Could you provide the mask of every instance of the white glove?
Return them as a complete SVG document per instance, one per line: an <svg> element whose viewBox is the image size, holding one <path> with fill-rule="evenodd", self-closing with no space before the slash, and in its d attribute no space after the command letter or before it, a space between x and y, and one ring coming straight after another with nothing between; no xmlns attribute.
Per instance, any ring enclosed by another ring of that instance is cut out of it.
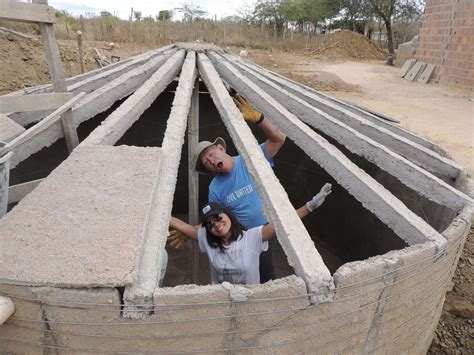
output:
<svg viewBox="0 0 474 355"><path fill-rule="evenodd" d="M332 191L332 186L330 183L326 183L321 189L318 194L317 194L309 201L306 204L307 209L311 212L315 211L314 210L322 205L325 199Z"/></svg>

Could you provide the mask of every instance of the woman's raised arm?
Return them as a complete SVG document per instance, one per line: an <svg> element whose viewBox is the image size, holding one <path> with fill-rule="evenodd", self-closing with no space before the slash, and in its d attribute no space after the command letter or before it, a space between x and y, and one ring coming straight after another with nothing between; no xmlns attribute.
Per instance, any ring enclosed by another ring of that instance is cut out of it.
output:
<svg viewBox="0 0 474 355"><path fill-rule="evenodd" d="M191 225L177 218L173 217L171 217L170 223L170 227L182 233L188 237L192 239L197 240L197 235L198 229L201 227Z"/></svg>

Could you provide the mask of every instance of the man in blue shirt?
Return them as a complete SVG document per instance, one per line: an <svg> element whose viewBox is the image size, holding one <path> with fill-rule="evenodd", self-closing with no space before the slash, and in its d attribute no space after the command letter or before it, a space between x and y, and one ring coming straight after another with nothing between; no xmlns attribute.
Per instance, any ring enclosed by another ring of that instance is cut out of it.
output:
<svg viewBox="0 0 474 355"><path fill-rule="evenodd" d="M255 183L246 168L240 156L230 156L226 151L226 143L220 136L213 142L204 141L199 143L196 154L195 163L196 170L201 173L215 175L209 187L209 202L217 202L229 209L233 212L243 226L248 229L267 224L263 203L256 189ZM246 121L258 126L263 131L267 138L260 148L269 162L273 167L273 158L285 142L286 136L278 129L249 103L239 95L235 95L234 100ZM273 278L273 269L271 257L271 244L269 250L261 254L260 261L260 278L263 283Z"/></svg>

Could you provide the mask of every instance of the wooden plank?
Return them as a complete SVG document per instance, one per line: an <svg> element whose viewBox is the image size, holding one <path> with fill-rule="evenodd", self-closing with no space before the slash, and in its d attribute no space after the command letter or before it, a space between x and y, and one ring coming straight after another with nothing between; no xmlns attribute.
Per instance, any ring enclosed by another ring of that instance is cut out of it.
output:
<svg viewBox="0 0 474 355"><path fill-rule="evenodd" d="M188 122L188 184L189 204L188 202L189 223L193 225L197 225L199 221L199 175L193 166L193 162L199 140L199 83L197 79L194 85L191 104L191 109ZM199 278L199 262L200 252L197 243L192 242L190 250L190 260L192 279L193 283L198 284Z"/></svg>
<svg viewBox="0 0 474 355"><path fill-rule="evenodd" d="M38 179L36 180L35 180L24 183L11 186L8 189L8 204L18 202L37 187L44 179Z"/></svg>
<svg viewBox="0 0 474 355"><path fill-rule="evenodd" d="M55 109L67 102L73 97L72 93L52 93L50 94L24 95L18 96L4 96L0 97L0 113L23 112L37 111L51 109Z"/></svg>
<svg viewBox="0 0 474 355"><path fill-rule="evenodd" d="M417 82L424 83L424 84L428 83L429 80L435 68L435 65L429 63L421 73L417 79Z"/></svg>
<svg viewBox="0 0 474 355"><path fill-rule="evenodd" d="M4 146L0 148L0 156L10 151L15 149L18 145L22 144L41 131L45 129L55 122L60 116L64 112L71 109L75 104L85 96L85 93L80 93L45 118L37 124L26 131Z"/></svg>
<svg viewBox="0 0 474 355"><path fill-rule="evenodd" d="M67 88L64 73L63 67L57 42L55 36L54 29L52 24L39 23L44 45L46 58L48 63L49 72L52 79L52 82L55 92L62 93L67 92ZM69 152L71 152L79 143L77 132L74 126L72 111L68 110L61 115L61 121L65 139ZM34 3L46 5L48 0L33 0Z"/></svg>
<svg viewBox="0 0 474 355"><path fill-rule="evenodd" d="M43 23L47 23L51 24L56 23L55 10L52 6L48 6L44 4L34 4L12 1L0 1L0 20L7 20L23 22Z"/></svg>
<svg viewBox="0 0 474 355"><path fill-rule="evenodd" d="M400 70L399 75L401 77L405 77L405 76L413 66L416 62L418 60L414 59L410 59L406 61L403 66Z"/></svg>

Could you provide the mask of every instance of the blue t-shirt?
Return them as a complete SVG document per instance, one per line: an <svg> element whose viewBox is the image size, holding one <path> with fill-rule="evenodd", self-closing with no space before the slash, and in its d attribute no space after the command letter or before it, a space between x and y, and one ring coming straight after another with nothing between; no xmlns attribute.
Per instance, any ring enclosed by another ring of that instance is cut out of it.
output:
<svg viewBox="0 0 474 355"><path fill-rule="evenodd" d="M267 223L264 213L264 208L263 203L258 193L254 182L246 168L240 156L234 156L234 168L230 174L219 174L214 177L209 187L209 194L208 196L209 202L218 202L233 212L241 224L248 229L260 226ZM264 154L271 166L273 166L273 161L266 156L263 143L259 146Z"/></svg>

